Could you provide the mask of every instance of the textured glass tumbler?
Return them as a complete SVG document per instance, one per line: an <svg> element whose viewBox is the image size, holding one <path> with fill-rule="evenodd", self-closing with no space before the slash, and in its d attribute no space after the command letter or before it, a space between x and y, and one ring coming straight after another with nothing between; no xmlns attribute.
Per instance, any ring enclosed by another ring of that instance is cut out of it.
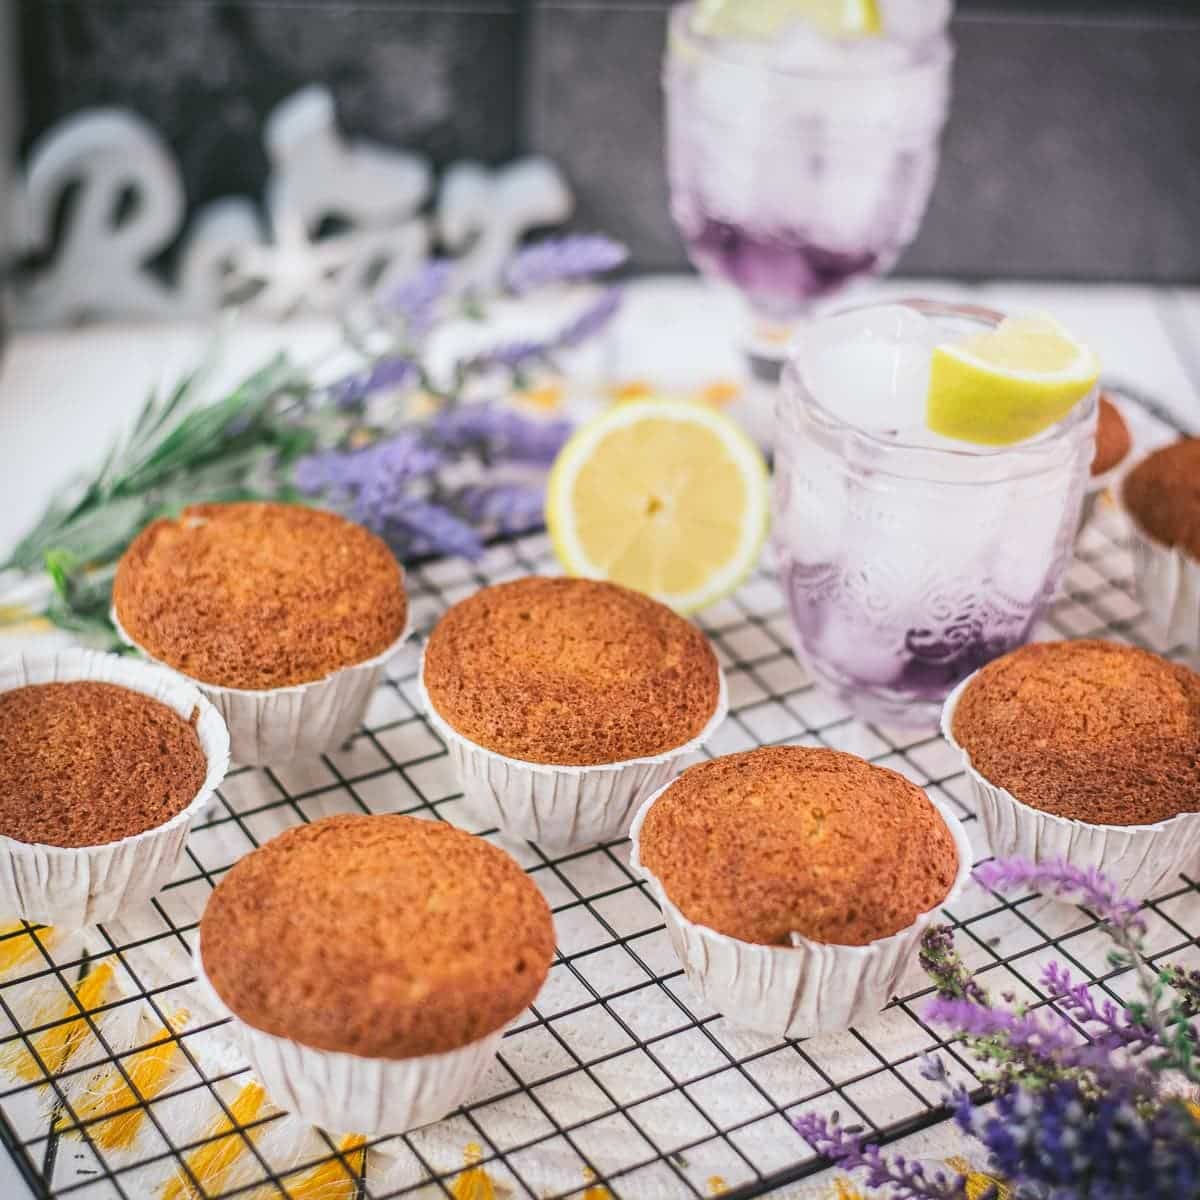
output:
<svg viewBox="0 0 1200 1200"><path fill-rule="evenodd" d="M974 669L1028 640L1032 627L1055 594L1070 556L1094 447L1096 404L1094 391L1051 430L1025 443L1000 449L877 436L841 421L805 385L801 366L806 336L821 337L822 320L805 327L784 370L777 411L775 544L780 580L790 608L797 652L815 681L864 719L887 725L935 727L944 696ZM954 338L996 325L1001 317L978 309L911 300L910 304Z"/></svg>

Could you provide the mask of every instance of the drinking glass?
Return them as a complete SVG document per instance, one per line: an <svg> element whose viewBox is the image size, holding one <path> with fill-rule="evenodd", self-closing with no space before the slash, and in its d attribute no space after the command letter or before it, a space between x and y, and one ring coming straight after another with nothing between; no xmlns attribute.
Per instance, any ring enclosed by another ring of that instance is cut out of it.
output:
<svg viewBox="0 0 1200 1200"><path fill-rule="evenodd" d="M667 160L672 212L693 263L706 276L732 284L744 296L752 313L751 360L762 376L776 378L789 335L814 304L838 293L850 282L885 273L915 236L929 199L948 102L952 50L943 26L950 7L928 2L942 13L909 41L897 36L835 41L800 28L786 38L757 42L701 36L693 29L694 4L681 4L671 11L663 78L666 102Z"/></svg>
<svg viewBox="0 0 1200 1200"><path fill-rule="evenodd" d="M821 374L809 368L839 329L870 329L875 312L893 318L898 308L921 314L936 337L950 341L996 326L1002 315L983 309L916 300L898 305L869 305L809 322L798 336L783 371L776 421L776 510L773 531L780 580L789 605L797 653L813 679L863 719L894 726L935 726L943 699L956 684L984 663L1022 644L1056 592L1071 552L1094 449L1095 389L1059 423L1032 440L1006 447L975 446L937 437L915 424L906 429L864 428L874 403L854 404L852 379L823 378L825 387L843 392L835 399L822 393ZM932 352L928 341L905 360L911 363ZM838 414L838 408L860 414L857 424Z"/></svg>

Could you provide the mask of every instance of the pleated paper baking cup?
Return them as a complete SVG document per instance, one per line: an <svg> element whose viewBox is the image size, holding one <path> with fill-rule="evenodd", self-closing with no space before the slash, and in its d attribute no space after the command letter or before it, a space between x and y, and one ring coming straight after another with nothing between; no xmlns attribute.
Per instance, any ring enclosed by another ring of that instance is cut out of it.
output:
<svg viewBox="0 0 1200 1200"><path fill-rule="evenodd" d="M185 680L204 693L221 714L228 726L232 760L239 765L272 765L337 749L356 733L386 662L401 649L412 628L408 623L399 638L379 654L367 660L338 669L320 680L267 690L253 690L224 687L192 678L155 658L122 628L114 610L110 616L121 638L142 655Z"/></svg>
<svg viewBox="0 0 1200 1200"><path fill-rule="evenodd" d="M1170 547L1158 542L1145 533L1131 515L1126 513L1132 531L1136 588L1155 632L1167 647L1180 647L1192 650L1200 649L1200 562L1178 547Z"/></svg>
<svg viewBox="0 0 1200 1200"><path fill-rule="evenodd" d="M349 1053L317 1049L255 1028L231 1013L207 977L197 949L193 959L197 978L216 1012L231 1018L230 1032L273 1102L330 1133L398 1134L437 1121L470 1099L495 1057L504 1029L448 1052L401 1059L370 1058Z"/></svg>
<svg viewBox="0 0 1200 1200"><path fill-rule="evenodd" d="M437 713L425 688L423 657L418 690L430 723L446 745L462 787L464 805L477 821L554 850L570 850L624 838L641 799L673 778L678 759L701 748L725 719L729 707L724 673L720 673L718 702L712 716L697 737L662 754L607 764L576 766L536 763L503 756L464 737Z"/></svg>
<svg viewBox="0 0 1200 1200"><path fill-rule="evenodd" d="M66 847L27 843L0 834L0 911L6 920L15 917L68 929L105 921L127 907L146 901L172 879L182 858L189 829L223 779L229 764L229 736L220 714L197 689L173 674L154 666L113 655L78 649L65 649L57 652L23 655L0 662L0 691L53 682L97 681L119 685L162 702L186 720L198 709L196 732L208 766L203 785L189 805L159 826L117 841L94 846Z"/></svg>
<svg viewBox="0 0 1200 1200"><path fill-rule="evenodd" d="M948 695L942 714L942 736L960 753L993 854L999 858L1019 858L1036 862L1065 860L1075 867L1099 869L1115 883L1121 892L1138 901L1177 884L1180 872L1193 873L1200 865L1200 813L1185 813L1155 824L1123 826L1088 823L1042 811L1022 802L1006 789L996 786L974 768L968 751L956 742L952 734L954 712L972 674Z"/></svg>
<svg viewBox="0 0 1200 1200"><path fill-rule="evenodd" d="M1116 497L1121 481L1133 456L1131 452L1119 463L1101 474L1090 477L1084 494L1077 531L1077 535L1091 522L1101 503L1105 501L1106 494Z"/></svg>
<svg viewBox="0 0 1200 1200"><path fill-rule="evenodd" d="M669 938L692 987L709 1005L737 1026L776 1037L807 1037L844 1030L880 1012L895 996L918 951L920 938L942 907L951 906L969 879L973 855L962 824L947 807L930 797L954 839L959 865L954 883L946 897L903 930L863 946L845 946L816 942L794 933L792 947L769 946L742 941L687 919L668 897L659 879L641 862L639 839L645 816L667 788L661 788L642 804L631 826L631 864L647 882L663 914Z"/></svg>

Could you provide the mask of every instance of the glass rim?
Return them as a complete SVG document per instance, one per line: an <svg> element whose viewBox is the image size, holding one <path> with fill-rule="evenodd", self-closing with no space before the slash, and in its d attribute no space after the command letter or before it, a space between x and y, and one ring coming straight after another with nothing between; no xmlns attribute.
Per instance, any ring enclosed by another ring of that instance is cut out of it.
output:
<svg viewBox="0 0 1200 1200"><path fill-rule="evenodd" d="M771 63L751 63L730 53L721 39L698 33L692 27L691 17L697 6L696 0L685 0L672 5L669 16L667 62L675 55L675 41L684 43L693 53L713 57L730 66L774 76L798 80L863 80L898 79L932 73L949 67L955 56L953 44L945 30L919 43L919 53L910 61L869 72L850 71L833 69L821 70L788 67Z"/></svg>
<svg viewBox="0 0 1200 1200"><path fill-rule="evenodd" d="M1022 456L1026 460L1054 453L1062 442L1076 435L1078 428L1093 417L1097 406L1098 384L1059 422L1049 430L1026 441L1007 445L934 446L889 438L862 428L832 412L805 382L799 360L807 328L847 314L898 306L910 308L928 317L950 319L974 324L985 329L994 329L1008 315L998 310L968 302L942 301L914 296L888 300L869 301L832 310L808 321L789 346L781 382L783 403L795 399L811 417L829 431L848 434L883 452L899 452L939 461Z"/></svg>

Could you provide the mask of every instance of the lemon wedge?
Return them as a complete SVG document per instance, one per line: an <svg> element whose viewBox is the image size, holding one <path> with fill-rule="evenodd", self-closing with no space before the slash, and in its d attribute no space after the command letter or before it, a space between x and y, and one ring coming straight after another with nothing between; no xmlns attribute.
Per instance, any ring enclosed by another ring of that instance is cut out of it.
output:
<svg viewBox="0 0 1200 1200"><path fill-rule="evenodd" d="M1039 315L1005 319L995 330L976 335L958 343L939 345L933 351L927 401L927 426L933 432L949 438L982 445L1011 445L1033 437L1060 421L1096 384L1100 368L1095 356L1049 316Z"/></svg>
<svg viewBox="0 0 1200 1200"><path fill-rule="evenodd" d="M699 0L694 19L694 30L703 36L738 38L771 38L793 22L804 21L830 38L876 36L883 30L878 0Z"/></svg>
<svg viewBox="0 0 1200 1200"><path fill-rule="evenodd" d="M683 613L697 610L732 591L755 565L768 524L767 468L759 450L732 420L710 407L679 401L653 399L621 403L576 432L560 452L550 475L547 497L547 524L556 553L569 574L619 583L649 594Z"/></svg>

